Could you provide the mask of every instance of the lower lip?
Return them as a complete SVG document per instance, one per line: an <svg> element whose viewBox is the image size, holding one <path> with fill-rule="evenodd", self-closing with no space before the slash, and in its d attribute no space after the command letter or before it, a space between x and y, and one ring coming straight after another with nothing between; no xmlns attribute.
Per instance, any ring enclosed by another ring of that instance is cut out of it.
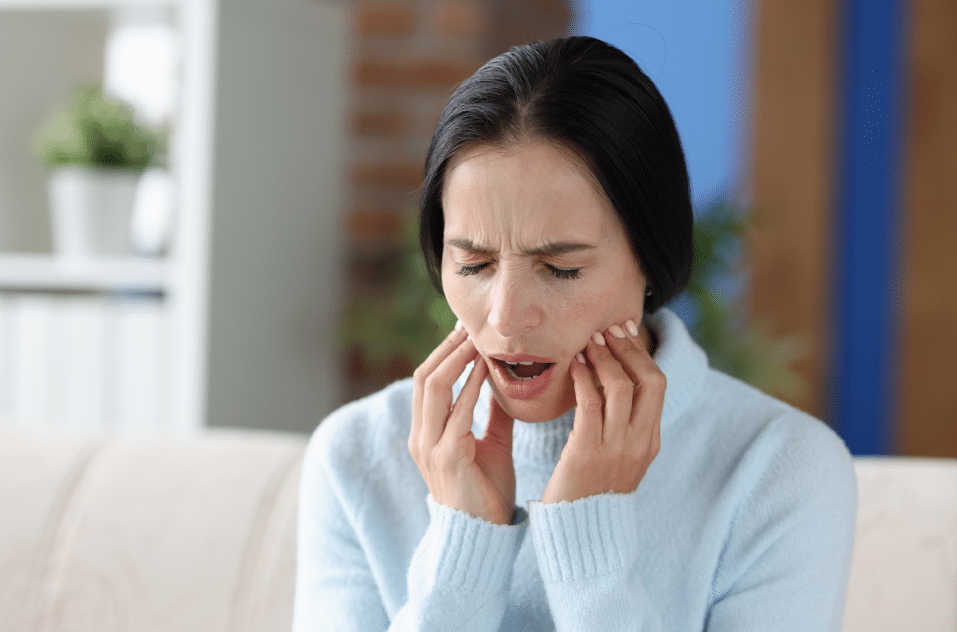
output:
<svg viewBox="0 0 957 632"><path fill-rule="evenodd" d="M552 378L556 364L554 363L539 375L529 380L515 380L509 377L505 369L498 361L489 360L496 375L498 384L503 395L511 399L524 400L533 399L546 390Z"/></svg>

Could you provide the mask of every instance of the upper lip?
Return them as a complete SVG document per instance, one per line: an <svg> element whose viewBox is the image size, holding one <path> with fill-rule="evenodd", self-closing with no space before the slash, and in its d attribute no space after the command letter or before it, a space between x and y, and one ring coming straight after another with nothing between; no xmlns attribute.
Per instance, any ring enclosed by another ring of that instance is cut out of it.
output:
<svg viewBox="0 0 957 632"><path fill-rule="evenodd" d="M524 362L553 363L553 361L549 359L528 354L519 353L515 354L507 353L501 354L490 354L489 356L491 359L505 362L513 364L520 362Z"/></svg>

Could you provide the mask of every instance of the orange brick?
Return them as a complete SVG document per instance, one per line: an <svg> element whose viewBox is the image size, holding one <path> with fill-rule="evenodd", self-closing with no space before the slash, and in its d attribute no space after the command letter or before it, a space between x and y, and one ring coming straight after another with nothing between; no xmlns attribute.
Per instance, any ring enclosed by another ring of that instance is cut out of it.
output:
<svg viewBox="0 0 957 632"><path fill-rule="evenodd" d="M401 233L402 225L402 218L398 213L386 210L364 209L354 209L348 216L348 229L351 236L356 239L368 239L395 238Z"/></svg>
<svg viewBox="0 0 957 632"><path fill-rule="evenodd" d="M439 62L426 60L411 64L409 81L412 85L425 86L450 87L462 82L470 76L478 69L479 65L460 61Z"/></svg>
<svg viewBox="0 0 957 632"><path fill-rule="evenodd" d="M354 165L352 172L352 179L355 184L362 185L369 185L400 189L410 192L418 188L424 175L422 164L417 162L382 162L382 163Z"/></svg>
<svg viewBox="0 0 957 632"><path fill-rule="evenodd" d="M360 35L375 36L398 36L411 34L415 27L415 14L411 5L401 4L364 4L357 7L357 29Z"/></svg>
<svg viewBox="0 0 957 632"><path fill-rule="evenodd" d="M443 34L461 36L479 36L485 32L487 16L483 7L472 2L446 2L438 4L435 10L435 24L438 31Z"/></svg>
<svg viewBox="0 0 957 632"><path fill-rule="evenodd" d="M447 88L455 85L467 78L478 68L477 64L460 61L443 61L427 59L405 62L363 61L356 66L355 77L357 82L362 85L389 86L429 87Z"/></svg>
<svg viewBox="0 0 957 632"><path fill-rule="evenodd" d="M378 136L397 137L408 133L411 127L411 121L409 116L398 112L370 111L356 113L353 118L353 129L356 134L362 136Z"/></svg>
<svg viewBox="0 0 957 632"><path fill-rule="evenodd" d="M407 69L403 64L398 64L381 62L363 61L356 66L355 73L356 82L363 85L401 85L405 83L407 78Z"/></svg>

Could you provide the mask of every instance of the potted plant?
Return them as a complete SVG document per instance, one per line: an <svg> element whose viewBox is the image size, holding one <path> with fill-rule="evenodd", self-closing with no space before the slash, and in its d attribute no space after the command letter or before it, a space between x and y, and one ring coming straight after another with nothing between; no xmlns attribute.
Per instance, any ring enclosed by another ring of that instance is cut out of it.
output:
<svg viewBox="0 0 957 632"><path fill-rule="evenodd" d="M49 190L54 248L59 255L73 258L100 255L123 255L132 253L130 229L137 184L144 170L161 163L165 150L165 134L137 120L131 105L108 95L99 87L81 86L74 90L64 108L47 121L36 137L35 150L37 157L50 168Z"/></svg>

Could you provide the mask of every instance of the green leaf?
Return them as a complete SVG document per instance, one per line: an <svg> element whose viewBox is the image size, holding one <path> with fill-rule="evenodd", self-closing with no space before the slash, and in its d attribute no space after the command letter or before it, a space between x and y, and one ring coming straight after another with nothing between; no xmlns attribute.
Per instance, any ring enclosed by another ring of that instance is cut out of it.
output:
<svg viewBox="0 0 957 632"><path fill-rule="evenodd" d="M34 151L39 160L49 166L72 165L99 166L142 170L152 165L163 165L168 131L155 129L136 119L132 105L105 94L99 86L79 86L71 94L66 104L41 127L35 138Z"/></svg>
<svg viewBox="0 0 957 632"><path fill-rule="evenodd" d="M769 322L757 320L748 321L735 311L737 296L728 296L714 289L718 282L733 275L740 255L741 241L758 211L744 208L727 198L718 198L699 214L693 230L693 262L692 275L685 294L697 318L690 328L693 336L706 352L712 366L770 393L787 397L798 397L806 391L807 384L793 369L793 363L807 353L807 345L801 336L774 338Z"/></svg>

